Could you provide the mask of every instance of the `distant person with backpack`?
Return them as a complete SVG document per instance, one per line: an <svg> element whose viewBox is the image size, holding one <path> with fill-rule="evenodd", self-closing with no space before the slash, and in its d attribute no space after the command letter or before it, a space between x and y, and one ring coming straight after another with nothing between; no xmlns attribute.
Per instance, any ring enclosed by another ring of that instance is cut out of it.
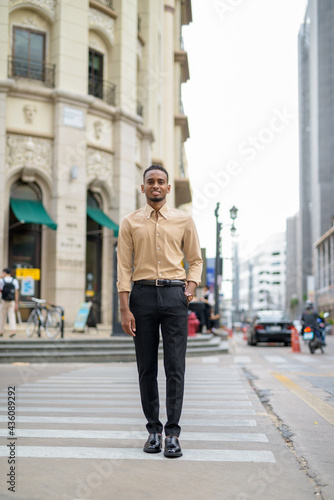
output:
<svg viewBox="0 0 334 500"><path fill-rule="evenodd" d="M19 284L16 278L11 277L11 270L8 268L4 268L2 273L2 277L0 280L1 304L0 323L0 336L3 336L4 328L8 317L10 329L10 337L15 336L16 324L15 313L18 309L19 289Z"/></svg>

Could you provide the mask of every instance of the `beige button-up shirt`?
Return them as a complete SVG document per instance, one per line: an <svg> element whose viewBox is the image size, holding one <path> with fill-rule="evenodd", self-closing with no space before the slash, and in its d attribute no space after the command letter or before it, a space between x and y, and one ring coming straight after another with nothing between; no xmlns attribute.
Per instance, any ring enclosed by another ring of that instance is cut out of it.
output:
<svg viewBox="0 0 334 500"><path fill-rule="evenodd" d="M202 267L202 258L199 240L194 222L190 215L180 210L169 208L167 204L163 205L156 219L155 210L146 203L146 206L124 217L121 223L119 232L117 257L118 261L118 277L117 286L119 292L131 291L131 282L146 279L174 279L192 281L199 284L201 279ZM182 263L185 255L189 268L187 276Z"/></svg>

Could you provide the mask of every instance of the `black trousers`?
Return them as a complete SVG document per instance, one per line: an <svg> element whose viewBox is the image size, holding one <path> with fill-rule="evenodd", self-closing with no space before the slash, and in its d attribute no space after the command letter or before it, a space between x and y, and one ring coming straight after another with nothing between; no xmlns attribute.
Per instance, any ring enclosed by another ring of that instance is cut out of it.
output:
<svg viewBox="0 0 334 500"><path fill-rule="evenodd" d="M166 287L159 287L144 285L135 285L130 295L130 308L136 320L136 337L134 337L142 406L144 414L148 422L146 426L149 433L162 432L163 426L159 419L159 397L157 377L158 371L159 326L161 326L164 356L164 366L166 378L166 399L167 421L165 425L165 434L179 436L181 429L179 425L183 402L185 363L187 340L187 327L188 303L182 286Z"/></svg>

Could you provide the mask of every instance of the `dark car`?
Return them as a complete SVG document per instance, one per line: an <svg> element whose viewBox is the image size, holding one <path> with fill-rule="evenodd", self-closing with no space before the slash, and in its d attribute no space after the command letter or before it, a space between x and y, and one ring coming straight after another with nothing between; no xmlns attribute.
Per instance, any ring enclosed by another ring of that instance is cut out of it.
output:
<svg viewBox="0 0 334 500"><path fill-rule="evenodd" d="M271 310L264 310L262 311L258 311L255 317L247 329L247 339L248 345L255 345L259 342L279 342L287 345L291 345L291 333L294 326L292 322L284 313L283 311Z"/></svg>

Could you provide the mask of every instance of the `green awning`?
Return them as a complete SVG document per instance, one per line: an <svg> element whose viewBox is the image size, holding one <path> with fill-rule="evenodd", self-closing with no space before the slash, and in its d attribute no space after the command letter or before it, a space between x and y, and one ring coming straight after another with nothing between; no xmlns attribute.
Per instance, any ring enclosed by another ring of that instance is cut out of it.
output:
<svg viewBox="0 0 334 500"><path fill-rule="evenodd" d="M104 226L114 231L114 237L118 237L119 226L115 223L101 210L97 208L87 206L87 214L89 217L100 225Z"/></svg>
<svg viewBox="0 0 334 500"><path fill-rule="evenodd" d="M16 218L22 223L27 223L42 224L46 225L55 231L57 228L57 224L50 218L43 205L41 201L31 200L16 199L10 198L10 204Z"/></svg>

